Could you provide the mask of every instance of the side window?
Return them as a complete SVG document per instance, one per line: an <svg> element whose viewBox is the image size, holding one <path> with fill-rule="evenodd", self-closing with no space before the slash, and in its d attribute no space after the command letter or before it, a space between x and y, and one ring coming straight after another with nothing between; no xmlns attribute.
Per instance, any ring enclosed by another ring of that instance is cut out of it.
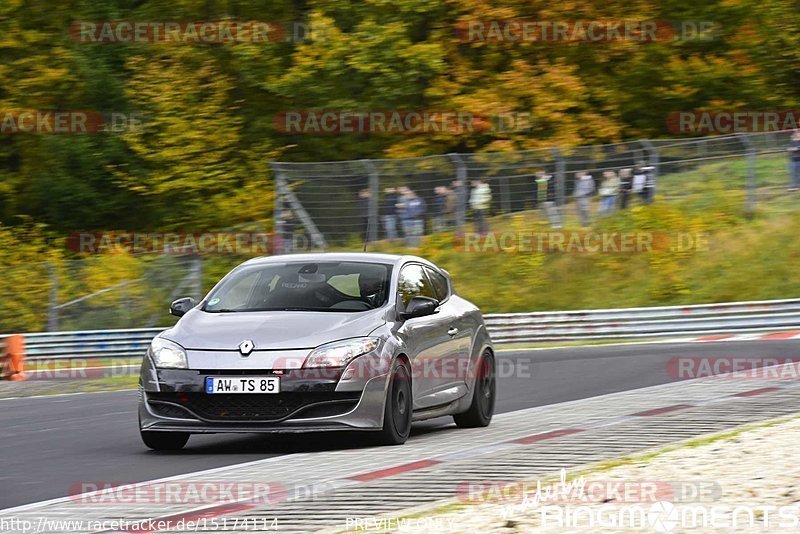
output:
<svg viewBox="0 0 800 534"><path fill-rule="evenodd" d="M423 296L436 298L430 283L421 265L412 264L404 267L400 273L399 278L399 285L398 289L404 306L408 306L409 302L416 296Z"/></svg>
<svg viewBox="0 0 800 534"><path fill-rule="evenodd" d="M435 298L441 302L447 298L449 293L447 279L440 273L430 268L426 268L429 277L433 287Z"/></svg>

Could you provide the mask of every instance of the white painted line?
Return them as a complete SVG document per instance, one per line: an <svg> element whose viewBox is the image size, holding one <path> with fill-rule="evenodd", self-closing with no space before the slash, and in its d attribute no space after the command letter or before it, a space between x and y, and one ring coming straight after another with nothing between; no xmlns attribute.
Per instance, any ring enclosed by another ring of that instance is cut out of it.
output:
<svg viewBox="0 0 800 534"><path fill-rule="evenodd" d="M0 401L30 399L50 399L68 396L93 394L130 392L134 392L138 390L135 388L125 388L127 389L109 390L95 391L79 392L67 393L49 394L13 397L8 397L0 398Z"/></svg>
<svg viewBox="0 0 800 534"><path fill-rule="evenodd" d="M247 462L176 475L159 479L144 481L137 483L123 485L125 488L130 489L137 488L153 484L183 480L183 479L199 475L206 475L243 467L258 465L274 462L289 457L296 458L303 455L308 455L311 453L296 453L292 454L283 454L278 456ZM0 515L25 511L42 506L46 506L68 502L79 501L86 498L100 496L106 494L120 491L120 487L116 487L63 497L42 501L5 509L0 509Z"/></svg>

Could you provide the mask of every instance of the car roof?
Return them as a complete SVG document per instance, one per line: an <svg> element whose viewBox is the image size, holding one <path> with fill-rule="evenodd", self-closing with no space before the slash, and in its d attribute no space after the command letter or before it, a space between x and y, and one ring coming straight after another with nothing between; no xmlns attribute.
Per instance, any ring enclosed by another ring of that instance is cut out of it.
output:
<svg viewBox="0 0 800 534"><path fill-rule="evenodd" d="M329 261L348 261L382 263L388 264L397 265L410 261L414 261L436 267L432 262L416 256L363 252L320 252L316 253L308 253L290 254L260 257L251 259L241 265L267 264L277 262L306 262Z"/></svg>

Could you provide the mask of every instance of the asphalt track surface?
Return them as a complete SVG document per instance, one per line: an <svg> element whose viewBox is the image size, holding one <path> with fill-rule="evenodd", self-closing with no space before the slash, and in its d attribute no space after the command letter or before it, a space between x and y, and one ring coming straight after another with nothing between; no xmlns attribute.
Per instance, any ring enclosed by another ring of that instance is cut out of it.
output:
<svg viewBox="0 0 800 534"><path fill-rule="evenodd" d="M149 480L293 453L368 446L368 442L357 435L345 433L290 436L246 435L221 435L193 436L183 451L166 453L147 450L140 441L136 419L136 391L122 391L30 398L0 399L0 455L4 460L0 475L0 509L71 495L82 482L127 483ZM497 413L569 401L680 380L668 371L670 361L680 357L791 358L800 360L800 341L769 340L736 342L645 344L581 347L526 351L502 351L497 354L498 376ZM412 434L434 432L444 425L452 424L452 418L442 418L416 424Z"/></svg>

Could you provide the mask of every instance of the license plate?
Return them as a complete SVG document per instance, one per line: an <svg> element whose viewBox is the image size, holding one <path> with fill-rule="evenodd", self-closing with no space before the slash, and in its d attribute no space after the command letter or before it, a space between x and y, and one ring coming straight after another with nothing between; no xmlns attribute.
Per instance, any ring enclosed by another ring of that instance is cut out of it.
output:
<svg viewBox="0 0 800 534"><path fill-rule="evenodd" d="M280 392L280 378L276 376L258 377L236 376L234 377L206 377L205 390L207 394L234 394L261 393L276 394Z"/></svg>

